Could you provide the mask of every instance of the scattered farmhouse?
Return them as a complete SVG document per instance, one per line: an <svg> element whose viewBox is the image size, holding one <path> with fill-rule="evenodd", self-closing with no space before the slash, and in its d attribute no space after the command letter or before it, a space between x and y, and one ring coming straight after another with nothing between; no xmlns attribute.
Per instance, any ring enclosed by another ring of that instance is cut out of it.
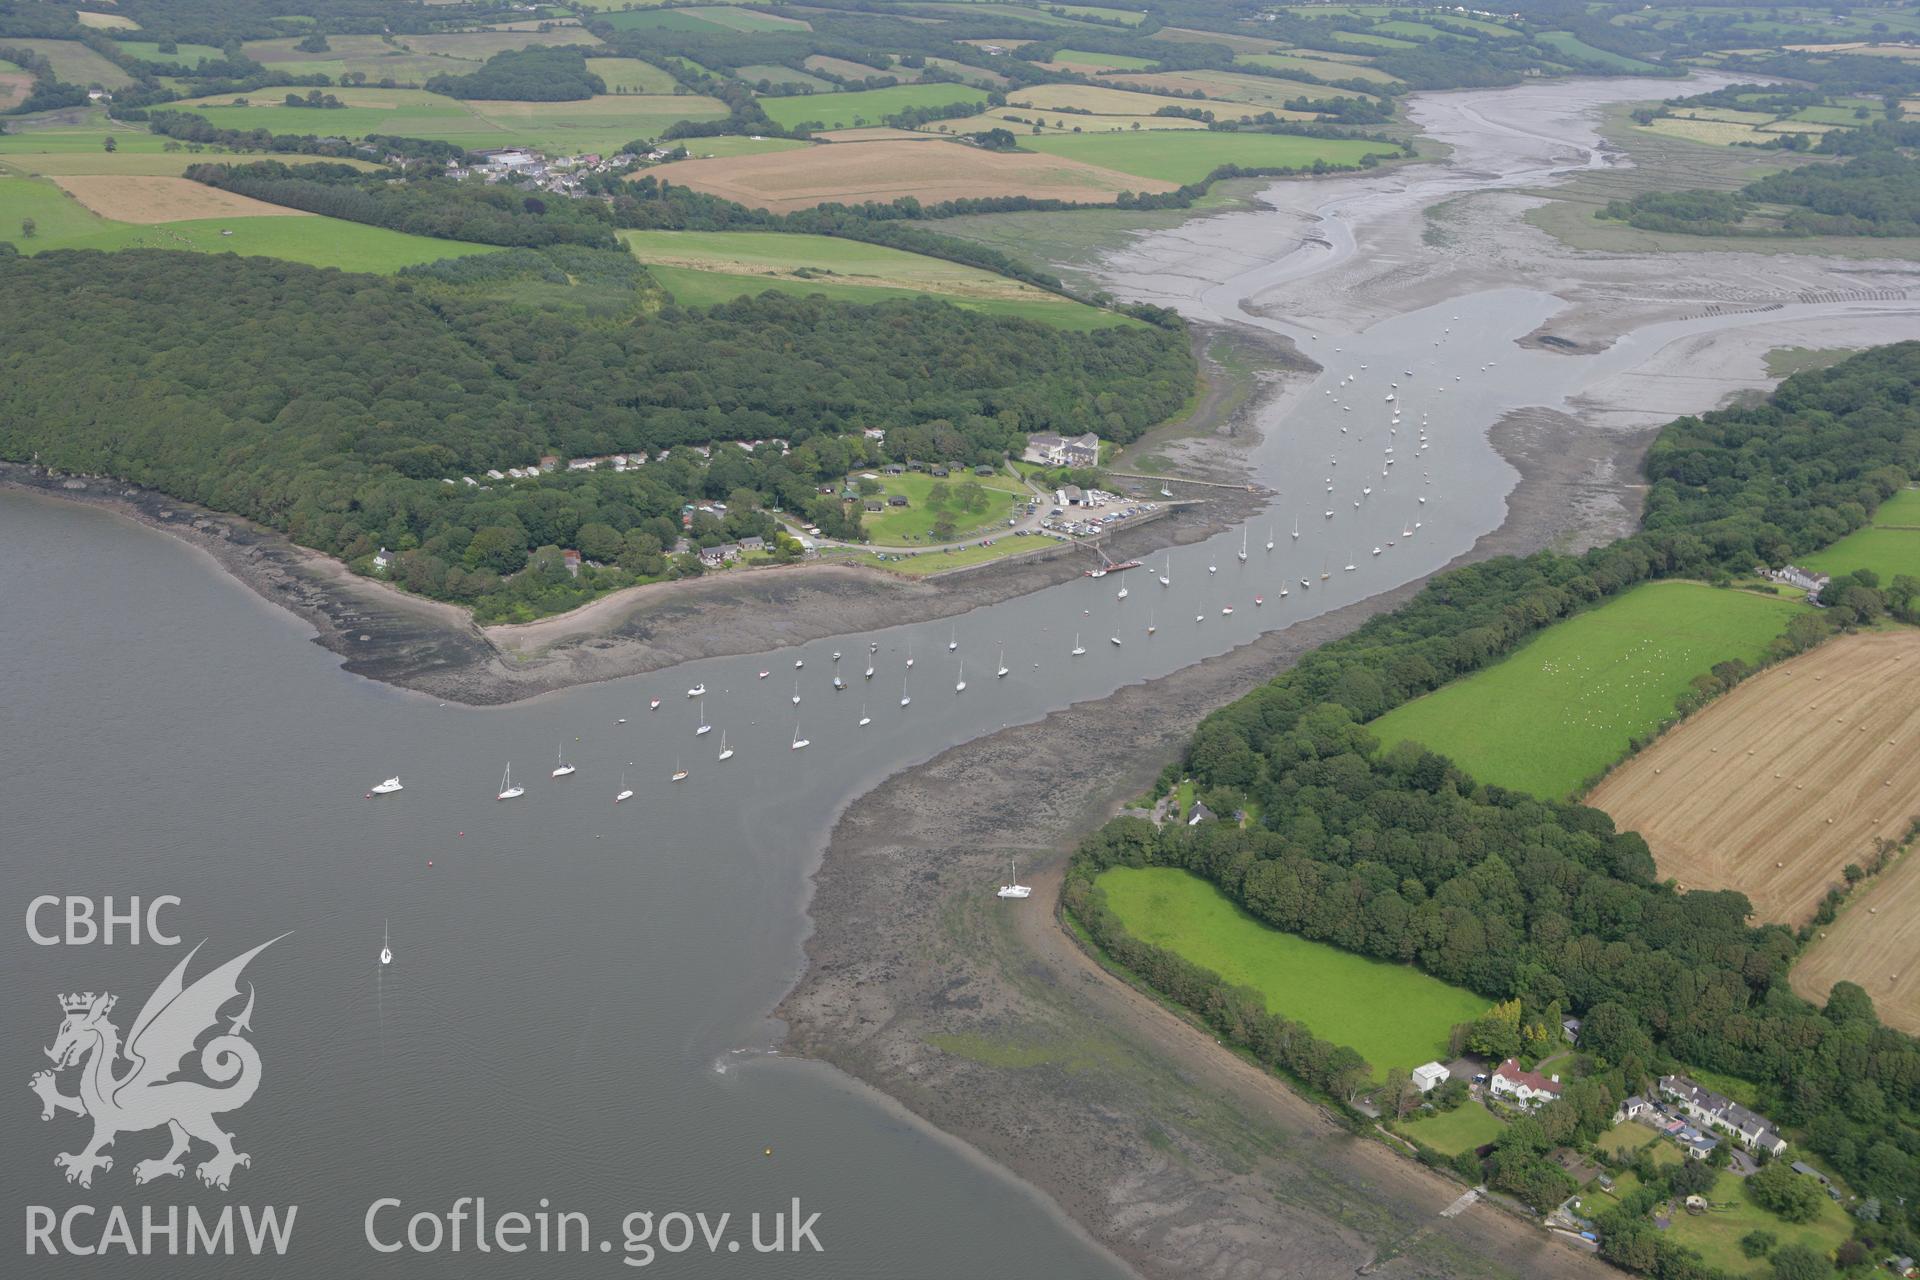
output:
<svg viewBox="0 0 1920 1280"><path fill-rule="evenodd" d="M1750 1151L1764 1151L1777 1156L1788 1144L1761 1116L1747 1108L1682 1076L1663 1076L1659 1082L1660 1092L1674 1102L1680 1111L1703 1125L1726 1132L1737 1142Z"/></svg>
<svg viewBox="0 0 1920 1280"><path fill-rule="evenodd" d="M1830 581L1828 575L1816 573L1790 564L1776 570L1761 568L1761 575L1780 584L1805 592L1809 599L1815 599Z"/></svg>
<svg viewBox="0 0 1920 1280"><path fill-rule="evenodd" d="M1533 1105L1558 1098L1562 1091L1558 1075L1546 1077L1536 1072L1521 1069L1515 1059L1509 1057L1490 1076L1489 1087L1495 1095L1511 1098L1524 1105Z"/></svg>

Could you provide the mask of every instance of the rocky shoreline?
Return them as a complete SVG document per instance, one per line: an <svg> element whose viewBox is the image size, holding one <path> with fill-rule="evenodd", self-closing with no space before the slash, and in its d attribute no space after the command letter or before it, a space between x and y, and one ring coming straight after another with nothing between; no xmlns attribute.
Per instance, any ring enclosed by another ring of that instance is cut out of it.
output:
<svg viewBox="0 0 1920 1280"><path fill-rule="evenodd" d="M1093 1237L1147 1277L1322 1277L1336 1274L1598 1276L1604 1267L1505 1212L1485 1206L1441 1219L1461 1186L1337 1125L1324 1109L1218 1046L1208 1034L1096 966L1053 917L1064 856L1078 838L1146 787L1205 714L1329 640L1415 595L1416 581L1172 674L963 745L887 781L848 807L816 873L805 974L775 1012L788 1023L788 1049L835 1064L1040 1188ZM1522 476L1502 525L1454 563L1557 546L1579 548L1613 539L1638 524L1638 466L1652 432L1600 434L1559 413L1511 414L1493 429L1494 444ZM1013 857L1036 887L1034 899L1010 907L989 892ZM1104 745L1097 758L1070 748L1095 739Z"/></svg>

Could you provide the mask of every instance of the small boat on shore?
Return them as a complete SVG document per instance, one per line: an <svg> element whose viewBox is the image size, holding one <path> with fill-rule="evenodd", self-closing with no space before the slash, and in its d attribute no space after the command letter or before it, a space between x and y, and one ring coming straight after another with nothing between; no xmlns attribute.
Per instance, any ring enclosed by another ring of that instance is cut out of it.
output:
<svg viewBox="0 0 1920 1280"><path fill-rule="evenodd" d="M1010 883L1000 886L997 892L997 896L1003 899L1024 899L1030 897L1033 888L1018 883L1017 874L1017 864L1010 862Z"/></svg>

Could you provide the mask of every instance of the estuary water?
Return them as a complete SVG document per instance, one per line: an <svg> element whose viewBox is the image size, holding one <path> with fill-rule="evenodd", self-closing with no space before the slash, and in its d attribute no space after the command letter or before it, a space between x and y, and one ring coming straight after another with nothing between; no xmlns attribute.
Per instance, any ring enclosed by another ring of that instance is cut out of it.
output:
<svg viewBox="0 0 1920 1280"><path fill-rule="evenodd" d="M1124 1270L1027 1189L830 1070L781 1058L767 1013L799 971L809 877L839 810L885 775L978 736L1164 673L1434 570L1499 523L1514 474L1487 445L1486 428L1509 408L1553 404L1683 335L1753 317L1722 317L1646 328L1592 359L1527 352L1512 345L1559 305L1549 294L1514 288L1461 297L1346 335L1305 336L1326 368L1256 451L1257 476L1280 494L1269 516L1126 573L1073 582L945 621L701 663L484 710L445 704L346 675L300 626L177 541L93 510L0 493L0 773L12 802L0 831L8 913L0 1003L15 1100L0 1110L0 1195L14 1224L78 1205L140 1207L299 1206L285 1258L26 1258L46 1274L588 1276L639 1269L698 1276L890 1277L1115 1276ZM66 1183L53 1158L85 1143L83 1121L63 1113L44 1123L27 1083L59 1029L65 992L114 992L120 1032L190 947L205 940L189 979L272 938L242 979L263 1069L256 1097L220 1120L251 1160L222 1192L187 1176L135 1186L135 1163L164 1152L164 1129L123 1133L88 1189ZM403 1243L412 1213L446 1215L461 1197L485 1197L487 1215L580 1212L591 1220L586 1247L540 1256L476 1251L469 1219L460 1250L380 1252L366 1237L369 1206L381 1244ZM37 945L25 928L35 896L179 898L160 920L183 944ZM1267 289L1295 243L1247 224L1248 273L1200 303L1235 322L1254 322L1229 301ZM748 1215L761 1213L761 1243L797 1197L822 1251L756 1252ZM664 1224L672 1212L730 1218L711 1244ZM658 1234L630 1243L622 1219L650 1211ZM104 1220L80 1217L74 1243L96 1242ZM495 801L507 764L526 795ZM371 785L398 773L405 791L368 799ZM1468 180L1501 182L1491 151Z"/></svg>

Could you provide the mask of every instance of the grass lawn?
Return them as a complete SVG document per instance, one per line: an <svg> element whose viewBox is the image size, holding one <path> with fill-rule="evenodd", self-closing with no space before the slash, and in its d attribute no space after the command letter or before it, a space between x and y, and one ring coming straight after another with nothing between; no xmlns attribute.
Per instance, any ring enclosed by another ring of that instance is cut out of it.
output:
<svg viewBox="0 0 1920 1280"><path fill-rule="evenodd" d="M1112 910L1135 936L1168 949L1236 984L1261 991L1269 1010L1301 1022L1317 1036L1360 1052L1379 1080L1391 1066L1411 1068L1444 1052L1451 1027L1486 1012L1488 1000L1406 966L1367 958L1271 928L1237 907L1210 883L1180 869L1114 867L1097 878Z"/></svg>
<svg viewBox="0 0 1920 1280"><path fill-rule="evenodd" d="M1698 1251L1708 1265L1734 1275L1772 1276L1771 1265L1764 1260L1748 1259L1737 1246L1740 1238L1751 1231L1764 1229L1777 1235L1780 1246L1803 1244L1825 1258L1851 1235L1850 1221L1844 1209L1830 1199L1822 1195L1820 1215L1811 1222L1797 1225L1785 1222L1752 1202L1746 1194L1745 1180L1723 1171L1706 1198L1715 1205L1730 1206L1699 1215L1676 1212L1667 1233L1668 1238Z"/></svg>
<svg viewBox="0 0 1920 1280"><path fill-rule="evenodd" d="M1614 1127L1597 1139L1596 1144L1600 1149L1612 1155L1628 1155L1639 1151L1653 1142L1659 1140L1659 1134L1652 1128L1636 1120L1630 1120Z"/></svg>
<svg viewBox="0 0 1920 1280"><path fill-rule="evenodd" d="M30 49L49 59L58 79L65 83L87 86L96 83L114 91L134 83L130 75L79 40L9 37L0 38L0 42L10 47Z"/></svg>
<svg viewBox="0 0 1920 1280"><path fill-rule="evenodd" d="M1211 132L1200 135L1177 132L1146 132L1118 134L1055 134L1019 137L1021 148L1085 162L1130 174L1185 184L1198 181L1227 162L1247 168L1275 167L1302 168L1322 158L1330 165L1355 166L1367 154L1392 155L1398 152L1380 143L1359 139L1331 139L1267 134Z"/></svg>
<svg viewBox="0 0 1920 1280"><path fill-rule="evenodd" d="M1879 574L1884 585L1900 574L1920 575L1920 529L1871 527L1851 534L1825 549L1799 560L1801 565L1832 576L1867 567ZM1876 513L1876 525L1883 519Z"/></svg>
<svg viewBox="0 0 1920 1280"><path fill-rule="evenodd" d="M937 107L960 102L983 103L987 92L974 86L951 84L909 84L874 90L761 99L760 104L768 117L788 129L808 121L819 122L829 129L881 124L884 118L913 107Z"/></svg>
<svg viewBox="0 0 1920 1280"><path fill-rule="evenodd" d="M908 497L909 505L904 508L889 507L883 514L863 514L862 523L870 541L877 546L908 547L933 541L932 526L941 513L928 504L929 495L937 484L944 483L927 473L910 471L898 476L881 476L882 492L873 499L882 501L896 495ZM988 477L974 476L969 469L964 475L956 474L943 481L952 492L971 479L986 490L986 505L976 512L961 511L951 500L943 510L953 516L956 531L950 541L990 535L996 526L1004 531L1012 497L1024 500L1029 492L1013 478L1001 473ZM1019 543L1029 543L1031 539L1007 539Z"/></svg>
<svg viewBox="0 0 1920 1280"><path fill-rule="evenodd" d="M321 217L236 217L136 225L101 218L49 183L26 178L0 177L0 239L10 239L24 254L53 249L96 249L157 248L274 257L316 266L381 273L409 265L475 253L495 251L494 247L406 234L372 226ZM33 218L37 232L30 240L18 234L22 218Z"/></svg>
<svg viewBox="0 0 1920 1280"><path fill-rule="evenodd" d="M1429 1147L1448 1155L1453 1155L1494 1141L1506 1127L1505 1122L1491 1113L1479 1101L1470 1099L1452 1111L1427 1114L1401 1122L1398 1127L1400 1131Z"/></svg>
<svg viewBox="0 0 1920 1280"><path fill-rule="evenodd" d="M1547 629L1505 660L1393 710L1370 725L1384 748L1410 738L1448 756L1478 780L1550 798L1564 797L1624 755L1631 737L1651 730L1672 714L1674 699L1717 662L1735 657L1755 662L1801 606L1782 600L1684 582L1658 582L1642 585L1605 604Z"/></svg>

